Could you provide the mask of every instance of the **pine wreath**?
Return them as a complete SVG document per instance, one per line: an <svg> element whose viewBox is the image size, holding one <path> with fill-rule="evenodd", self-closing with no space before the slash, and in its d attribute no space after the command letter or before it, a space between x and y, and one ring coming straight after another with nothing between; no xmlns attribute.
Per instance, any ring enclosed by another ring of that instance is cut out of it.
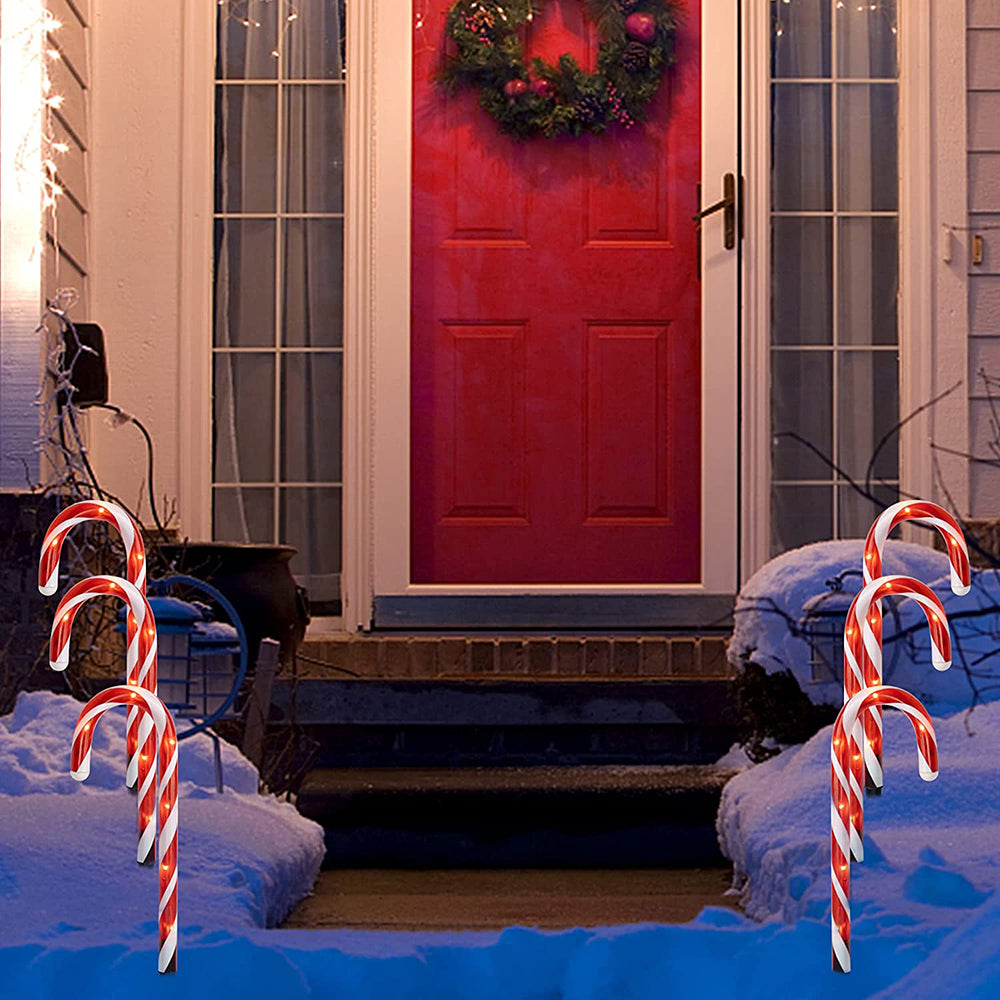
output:
<svg viewBox="0 0 1000 1000"><path fill-rule="evenodd" d="M646 107L658 89L663 72L674 61L674 39L678 18L678 0L583 0L588 17L595 23L601 37L595 73L584 71L572 56L563 53L555 67L536 57L526 66L518 30L539 13L543 0L457 0L446 14L446 33L457 45L457 54L447 58L439 79L447 88L479 87L481 107L495 117L501 131L519 136L603 133L613 122L628 128L645 119Z"/></svg>

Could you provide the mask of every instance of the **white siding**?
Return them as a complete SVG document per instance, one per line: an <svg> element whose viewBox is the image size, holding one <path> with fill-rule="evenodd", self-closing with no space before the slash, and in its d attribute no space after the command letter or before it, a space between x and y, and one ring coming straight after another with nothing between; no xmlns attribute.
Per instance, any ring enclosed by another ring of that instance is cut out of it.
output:
<svg viewBox="0 0 1000 1000"><path fill-rule="evenodd" d="M994 451L1000 441L1000 392L995 388L987 389L980 371L1000 379L1000 0L967 0L968 165L969 239L979 233L983 240L983 263L969 265L969 387L970 451L981 458L1000 458ZM970 515L975 516L1000 516L1000 468L973 461L970 473ZM996 403L989 403L988 393L998 398Z"/></svg>

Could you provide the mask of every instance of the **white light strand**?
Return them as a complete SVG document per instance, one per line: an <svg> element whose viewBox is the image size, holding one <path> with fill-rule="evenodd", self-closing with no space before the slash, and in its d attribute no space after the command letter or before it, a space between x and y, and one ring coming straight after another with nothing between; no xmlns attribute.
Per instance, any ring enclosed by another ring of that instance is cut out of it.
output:
<svg viewBox="0 0 1000 1000"><path fill-rule="evenodd" d="M259 9L280 2L280 0L217 0L217 5L223 10L224 20L236 21L249 31L263 28L267 15L262 12L258 14ZM277 41L270 53L273 58L280 58L285 38L290 27L299 17L299 13L292 0L288 0L284 5L284 14L280 16L280 24Z"/></svg>

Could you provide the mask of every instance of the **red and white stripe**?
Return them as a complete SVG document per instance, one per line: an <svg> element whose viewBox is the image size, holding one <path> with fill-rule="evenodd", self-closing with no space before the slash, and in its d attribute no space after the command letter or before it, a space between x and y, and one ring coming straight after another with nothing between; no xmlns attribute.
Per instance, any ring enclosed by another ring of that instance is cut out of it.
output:
<svg viewBox="0 0 1000 1000"><path fill-rule="evenodd" d="M904 576L885 576L868 583L855 598L848 612L844 637L844 702L863 688L882 684L881 615L881 598L893 595L907 597L916 601L924 611L930 631L932 663L936 670L947 670L951 664L950 632L944 608L936 594L920 581ZM862 779L869 787L881 789L883 783L882 762L882 723L881 712L877 705L863 714L864 740L859 730L859 745L863 747L864 765ZM856 843L860 849L860 829Z"/></svg>
<svg viewBox="0 0 1000 1000"><path fill-rule="evenodd" d="M133 520L119 505L109 502L88 500L72 504L59 513L52 522L44 538L39 565L38 584L41 594L52 596L57 590L62 545L69 531L75 526L86 521L99 520L115 525L120 532L126 552L125 578L145 595L146 589L146 557L141 533ZM126 773L126 785L130 788L134 787L138 776L139 745L138 729L139 719L137 711L130 711L126 724L128 757ZM130 640L127 646L126 677L132 679L135 675L137 664L135 657L137 646Z"/></svg>
<svg viewBox="0 0 1000 1000"><path fill-rule="evenodd" d="M146 565L144 545L140 532L131 517L118 504L102 501L80 501L69 506L59 513L51 523L44 537L39 565L38 586L42 595L51 596L57 591L61 549L67 533L76 525L91 520L102 520L117 526L126 550L126 578L145 593L146 577Z"/></svg>
<svg viewBox="0 0 1000 1000"><path fill-rule="evenodd" d="M917 740L919 774L924 781L932 781L938 776L938 753L935 732L929 715L921 702L905 690L890 686L873 686L864 688L851 697L841 710L834 724L831 747L831 925L833 970L846 973L850 971L850 869L853 837L849 830L855 823L861 827L864 801L860 784L863 768L858 746L852 735L858 730L858 717L872 705L899 708L910 718Z"/></svg>
<svg viewBox="0 0 1000 1000"><path fill-rule="evenodd" d="M64 595L57 608L50 637L50 666L57 671L68 667L71 633L76 614L86 601L98 596L115 596L127 601L126 630L129 662L138 664L127 678L129 685L157 695L157 639L155 619L147 600L137 587L122 578L110 576L94 576L77 583ZM152 720L141 714L137 705L131 705L128 717L136 720L136 752L130 753L126 782L131 776L131 784L138 782L139 835L138 840L138 859L141 864L152 863L155 831L152 805L154 798L154 757L156 752Z"/></svg>
<svg viewBox="0 0 1000 1000"><path fill-rule="evenodd" d="M71 755L71 773L74 780L83 781L89 776L93 734L98 720L109 709L117 705L135 706L149 722L154 732L158 781L156 797L158 805L153 808L151 818L155 821L157 807L159 812L158 858L159 884L158 925L159 929L158 970L162 974L176 972L177 920L178 750L175 726L170 712L157 696L145 690L117 684L96 694L81 711L74 731Z"/></svg>
<svg viewBox="0 0 1000 1000"><path fill-rule="evenodd" d="M971 572L967 544L960 525L944 508L932 502L920 500L899 501L888 508L874 521L866 539L863 562L864 583L868 584L882 575L882 564L884 547L890 533L897 525L910 520L936 528L944 539L949 561L951 590L961 597L969 592L971 584ZM866 766L866 787L874 792L881 787L881 781L875 781L876 773L881 774L881 710L877 708L866 715L866 728L876 741L871 756L878 765L877 773ZM882 641L882 618L880 605L876 604L869 615L876 644L881 651Z"/></svg>

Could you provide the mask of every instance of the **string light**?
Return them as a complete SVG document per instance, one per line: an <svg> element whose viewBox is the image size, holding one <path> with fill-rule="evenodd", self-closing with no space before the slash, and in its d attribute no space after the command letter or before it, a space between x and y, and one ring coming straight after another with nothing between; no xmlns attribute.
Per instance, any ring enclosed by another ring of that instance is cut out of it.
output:
<svg viewBox="0 0 1000 1000"><path fill-rule="evenodd" d="M259 8L280 2L280 0L218 0L217 4L223 11L223 18L227 21L231 20L241 25L249 31L262 28L265 21L271 21L262 12L258 14ZM280 58L286 34L291 24L299 18L299 13L292 0L287 0L284 4L285 11L284 16L280 18L280 27L277 42L269 53L274 58Z"/></svg>

